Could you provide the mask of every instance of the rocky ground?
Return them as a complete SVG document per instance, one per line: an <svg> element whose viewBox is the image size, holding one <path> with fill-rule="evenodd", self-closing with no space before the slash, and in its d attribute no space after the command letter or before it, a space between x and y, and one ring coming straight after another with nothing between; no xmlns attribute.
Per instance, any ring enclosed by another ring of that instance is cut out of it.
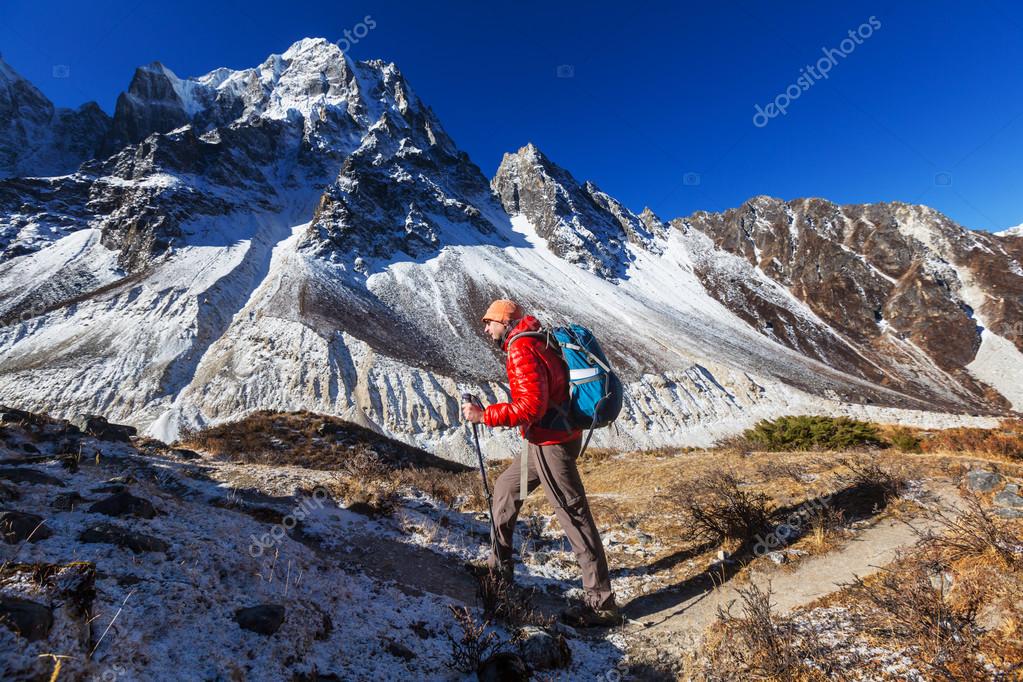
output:
<svg viewBox="0 0 1023 682"><path fill-rule="evenodd" d="M966 657L983 658L978 679L1009 679L1021 661L1019 602L1005 599L1020 587L1022 503L1019 460L964 453L751 453L736 449L623 453L593 449L580 464L611 563L613 583L628 619L621 627L585 633L554 623L557 612L578 590L576 567L546 501L536 494L526 502L520 523L516 593L489 599L463 565L485 555L486 523L476 472L432 459L427 453L376 437L331 418L305 413L260 416L170 447L97 419L74 424L5 409L0 414L0 557L0 648L4 679L105 679L474 679L480 659L491 661L481 676L524 668L534 679L818 679L964 679L939 676L927 649L864 624L864 594L883 595L887 572L924 562L925 536L957 537L947 519L969 518L976 499L999 529L987 550L946 561L936 573L952 616L965 586L981 595ZM702 503L720 492L764 495L770 522L753 542L707 538L693 524L691 499ZM768 618L754 632L771 634L782 660L797 660L795 668L768 669L758 663L762 652L744 629L757 613L757 591L768 594ZM985 566L997 580L978 583L970 566ZM860 580L881 582L864 593L855 589Z"/></svg>

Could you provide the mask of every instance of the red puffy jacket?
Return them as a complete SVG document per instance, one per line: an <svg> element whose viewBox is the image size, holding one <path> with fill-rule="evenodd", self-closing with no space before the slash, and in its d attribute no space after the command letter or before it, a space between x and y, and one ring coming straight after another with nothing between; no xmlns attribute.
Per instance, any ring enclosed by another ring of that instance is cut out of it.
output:
<svg viewBox="0 0 1023 682"><path fill-rule="evenodd" d="M547 347L543 339L527 337L510 344L515 335L528 331L540 331L540 322L534 316L525 316L507 335L502 347L507 353L506 365L511 394L511 402L494 404L487 407L483 415L484 424L490 427L521 427L523 436L530 442L539 445L549 445L571 441L581 436L581 431L562 431L533 425L541 419L552 406L566 403L569 397L567 369L557 350Z"/></svg>

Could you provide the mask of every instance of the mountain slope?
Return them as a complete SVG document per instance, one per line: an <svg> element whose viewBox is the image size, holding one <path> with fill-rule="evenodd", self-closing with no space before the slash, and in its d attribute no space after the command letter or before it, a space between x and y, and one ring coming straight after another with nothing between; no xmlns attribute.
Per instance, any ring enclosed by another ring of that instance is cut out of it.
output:
<svg viewBox="0 0 1023 682"><path fill-rule="evenodd" d="M941 384L969 403L1023 406L1023 397L1012 384L987 373L977 374L969 369L987 339L1000 339L1016 349L1005 369L1020 364L1023 339L1018 321L1023 317L1023 272L1018 263L1023 252L1013 240L967 230L930 208L897 203L843 206L817 199L783 201L761 196L722 214L698 214L677 223L708 233L718 247L742 257L771 280L783 286L842 336L859 358L851 358L854 372L871 380L917 393L933 393ZM748 313L750 321L775 322L769 312L758 318ZM979 379L999 388L1003 400ZM731 297L740 306L751 297ZM787 346L799 343L790 337Z"/></svg>
<svg viewBox="0 0 1023 682"><path fill-rule="evenodd" d="M96 411L170 441L182 430L264 409L306 409L334 414L456 458L467 456L467 437L457 412L460 391L481 392L487 401L506 398L501 359L479 334L479 313L494 296L513 296L548 323L576 320L597 330L629 390L619 428L599 434L603 442L625 446L707 442L765 416L789 412L847 413L921 423L957 421L941 412L1001 414L1018 398L1005 378L1022 367L1010 326L1020 319L1015 239L977 236L924 207L860 207L860 212L899 224L875 232L898 246L887 262L865 262L864 229L828 202L755 199L740 209L664 222L648 210L636 215L590 182L579 182L531 145L505 157L491 182L457 145L392 63L351 61L324 39L304 39L252 69L222 70L184 80L159 63L139 68L119 102L101 155L67 176L0 179L0 400L62 415ZM487 451L506 453L516 435L488 433ZM938 236L910 243L905 231ZM954 333L946 353L938 338Z"/></svg>
<svg viewBox="0 0 1023 682"><path fill-rule="evenodd" d="M57 108L34 86L22 77L0 57L0 177L56 175L73 171L80 163L93 157L110 127L111 121L95 102L86 103L76 110Z"/></svg>

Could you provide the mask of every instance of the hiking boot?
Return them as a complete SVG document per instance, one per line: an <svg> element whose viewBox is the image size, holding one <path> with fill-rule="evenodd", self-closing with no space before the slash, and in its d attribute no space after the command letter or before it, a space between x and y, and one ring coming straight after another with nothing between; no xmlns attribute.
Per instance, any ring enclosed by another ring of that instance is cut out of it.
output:
<svg viewBox="0 0 1023 682"><path fill-rule="evenodd" d="M587 604L580 603L563 610L561 614L561 620L568 625L579 628L600 627L607 627L621 624L624 619L618 607L613 603L605 608L595 608Z"/></svg>

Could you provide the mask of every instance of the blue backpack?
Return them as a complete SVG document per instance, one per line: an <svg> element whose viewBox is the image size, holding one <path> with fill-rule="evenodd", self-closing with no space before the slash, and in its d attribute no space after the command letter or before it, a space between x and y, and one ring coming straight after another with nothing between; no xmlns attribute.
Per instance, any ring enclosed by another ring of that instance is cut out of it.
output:
<svg viewBox="0 0 1023 682"><path fill-rule="evenodd" d="M623 403L623 385L612 369L598 342L590 330L575 323L567 327L556 327L547 332L521 332L512 338L512 342L522 337L531 337L543 339L558 350L567 367L569 376L569 399L567 404L552 407L538 424L547 428L556 428L564 430L589 429L588 434L580 452L584 452L594 429L608 426L619 416Z"/></svg>

